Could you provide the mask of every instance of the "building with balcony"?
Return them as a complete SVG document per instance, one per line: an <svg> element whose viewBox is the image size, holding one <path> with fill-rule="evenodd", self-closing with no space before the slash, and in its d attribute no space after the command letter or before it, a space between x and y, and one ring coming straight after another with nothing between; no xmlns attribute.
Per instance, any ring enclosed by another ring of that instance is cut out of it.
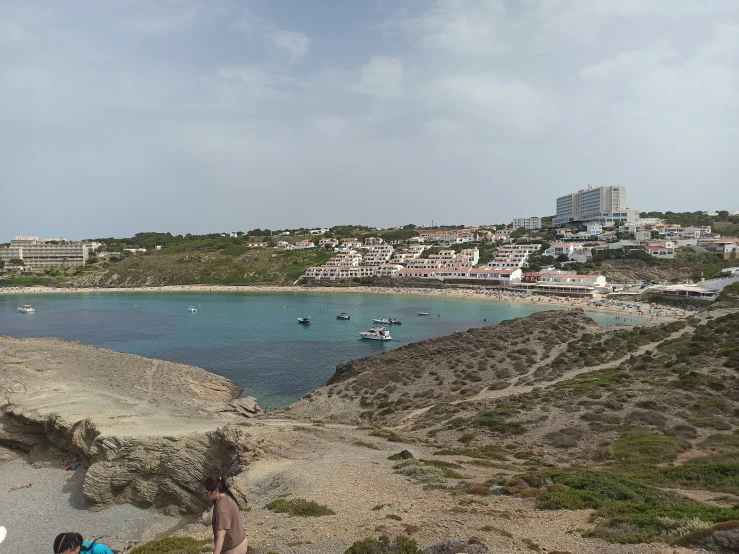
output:
<svg viewBox="0 0 739 554"><path fill-rule="evenodd" d="M542 222L540 217L531 217L529 218L517 218L513 219L512 225L513 229L524 228L531 230L542 229Z"/></svg>
<svg viewBox="0 0 739 554"><path fill-rule="evenodd" d="M41 241L36 237L23 236L13 239L8 247L0 248L0 260L4 260L6 263L13 259L23 260L25 269L40 270L58 267L68 267L81 266L86 263L89 256L100 244L88 242L59 242L55 240L50 242Z"/></svg>
<svg viewBox="0 0 739 554"><path fill-rule="evenodd" d="M553 222L555 226L586 225L590 223L596 223L610 227L617 223L626 223L635 222L639 217L639 212L635 210L629 210L626 206L626 186L603 186L595 188L590 187L576 192L559 197L556 201L556 215Z"/></svg>

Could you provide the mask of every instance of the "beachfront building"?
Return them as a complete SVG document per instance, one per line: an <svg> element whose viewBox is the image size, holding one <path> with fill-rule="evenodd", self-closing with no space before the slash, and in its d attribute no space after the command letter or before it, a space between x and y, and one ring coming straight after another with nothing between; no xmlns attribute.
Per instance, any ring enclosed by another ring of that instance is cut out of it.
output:
<svg viewBox="0 0 739 554"><path fill-rule="evenodd" d="M705 239L698 242L699 246L716 255L724 259L735 259L739 258L739 238L721 238L719 239Z"/></svg>
<svg viewBox="0 0 739 554"><path fill-rule="evenodd" d="M327 265L323 266L309 267L304 275L305 277L315 279L326 279L330 280L356 278L362 278L375 276L376 266L337 266Z"/></svg>
<svg viewBox="0 0 739 554"><path fill-rule="evenodd" d="M89 256L95 249L100 247L101 243L85 242L60 242L56 240L50 241L40 241L38 237L20 236L12 240L8 247L0 248L0 259L7 263L11 260L22 260L25 268L32 270L40 270L58 267L68 267L81 266L85 264Z"/></svg>
<svg viewBox="0 0 739 554"><path fill-rule="evenodd" d="M615 223L624 223L635 222L639 217L639 212L635 210L629 210L626 206L626 186L603 186L595 188L590 187L576 192L559 197L556 201L556 215L553 222L555 226L570 226L574 224L580 224L587 225L591 223L597 223L611 228Z"/></svg>
<svg viewBox="0 0 739 554"><path fill-rule="evenodd" d="M458 261L470 263L473 266L477 264L479 260L479 248L474 248L472 249L464 249L457 253L455 260Z"/></svg>
<svg viewBox="0 0 739 554"><path fill-rule="evenodd" d="M404 269L402 265L396 264L383 264L377 267L374 276L381 277L390 277L394 278L399 276L400 271Z"/></svg>
<svg viewBox="0 0 739 554"><path fill-rule="evenodd" d="M520 268L512 269L502 269L487 267L482 267L478 268L472 268L469 272L470 281L471 280L488 285L503 286L507 286L511 284L520 282L522 277L522 271Z"/></svg>
<svg viewBox="0 0 739 554"><path fill-rule="evenodd" d="M531 230L536 230L542 228L542 221L540 217L531 217L527 218L514 218L512 224L512 229L525 228Z"/></svg>
<svg viewBox="0 0 739 554"><path fill-rule="evenodd" d="M488 264L489 267L510 269L523 267L531 254L539 250L541 246L540 244L515 244L513 245L506 245L501 247L496 254L495 258Z"/></svg>
<svg viewBox="0 0 739 554"><path fill-rule="evenodd" d="M591 296L595 293L596 289L600 290L607 286L606 278L601 275L578 274L567 272L545 273L527 273L523 275L520 283L512 284L511 288L536 294L549 294L565 296Z"/></svg>

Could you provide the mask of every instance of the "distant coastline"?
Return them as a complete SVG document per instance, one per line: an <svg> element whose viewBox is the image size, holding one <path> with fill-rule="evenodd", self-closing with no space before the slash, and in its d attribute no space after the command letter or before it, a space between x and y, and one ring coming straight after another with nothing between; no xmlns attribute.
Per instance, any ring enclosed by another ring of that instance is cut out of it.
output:
<svg viewBox="0 0 739 554"><path fill-rule="evenodd" d="M247 285L200 285L173 285L150 287L102 287L98 288L58 287L39 286L7 289L0 289L0 295L25 294L79 294L100 292L109 293L180 292L187 293L198 292L202 293L223 292L258 293L310 292L331 293L402 295L424 297L442 297L465 298L510 303L549 304L560 309L577 308L595 312L621 313L659 320L678 318L690 315L683 310L666 306L645 306L642 302L643 310L639 310L634 303L622 301L598 300L603 305L598 305L585 299L564 297L551 297L536 295L526 295L498 289L446 289L395 287L374 287L368 286L346 287L326 287L282 286L267 285L263 286Z"/></svg>

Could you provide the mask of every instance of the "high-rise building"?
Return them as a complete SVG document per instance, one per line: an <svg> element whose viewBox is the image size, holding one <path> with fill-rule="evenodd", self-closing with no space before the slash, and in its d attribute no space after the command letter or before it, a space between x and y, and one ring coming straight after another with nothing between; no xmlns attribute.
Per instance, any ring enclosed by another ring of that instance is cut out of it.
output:
<svg viewBox="0 0 739 554"><path fill-rule="evenodd" d="M556 216L553 222L555 226L563 226L571 224L579 224L598 223L605 226L612 226L616 223L626 223L635 221L639 215L638 210L628 210L626 206L626 186L603 186L595 188L590 187L571 194L559 197L556 202Z"/></svg>

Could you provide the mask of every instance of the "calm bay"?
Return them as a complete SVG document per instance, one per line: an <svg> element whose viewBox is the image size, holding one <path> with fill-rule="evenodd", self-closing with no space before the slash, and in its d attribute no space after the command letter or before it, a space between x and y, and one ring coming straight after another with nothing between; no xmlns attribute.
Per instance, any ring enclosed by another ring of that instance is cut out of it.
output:
<svg viewBox="0 0 739 554"><path fill-rule="evenodd" d="M262 406L274 407L291 403L305 393L326 383L339 363L385 351L416 341L483 326L553 308L551 304L493 301L480 298L449 298L418 294L400 295L332 293L142 292L117 293L99 292L60 294L0 295L0 334L17 338L54 337L129 353L197 366L233 380L243 386L246 394L256 396ZM372 318L397 317L403 324L390 326L393 342L363 341L356 332L373 327ZM589 313L600 325L623 324L625 318L609 313ZM37 313L21 314L16 309L23 304L33 304ZM310 315L314 324L307 326L298 324L297 317ZM352 318L348 321L336 320L335 315L346 311ZM625 323L642 323L639 318L627 318ZM431 312L430 316L417 316L418 311ZM197 313L188 312L189 305L197 307Z"/></svg>

